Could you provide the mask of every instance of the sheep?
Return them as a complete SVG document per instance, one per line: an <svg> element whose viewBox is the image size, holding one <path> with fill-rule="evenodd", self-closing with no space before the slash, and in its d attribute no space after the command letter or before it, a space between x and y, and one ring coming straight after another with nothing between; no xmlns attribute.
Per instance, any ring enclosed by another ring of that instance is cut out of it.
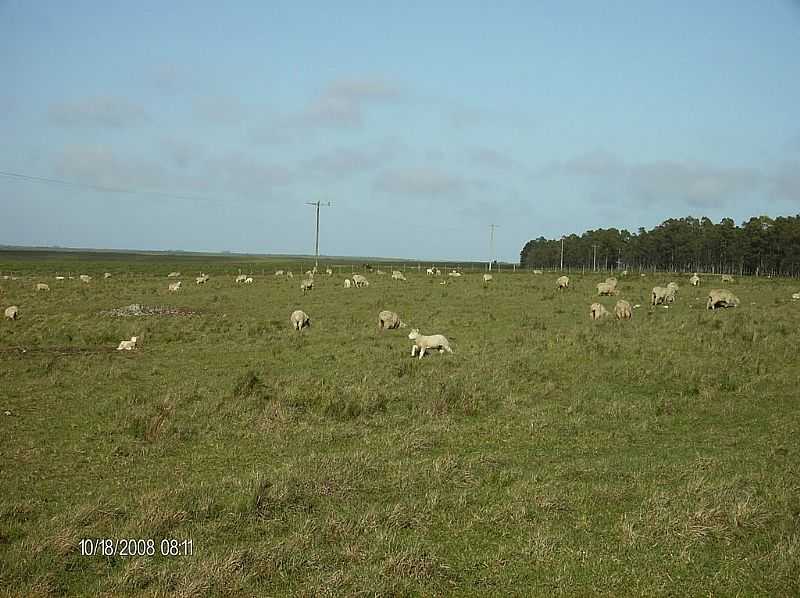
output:
<svg viewBox="0 0 800 598"><path fill-rule="evenodd" d="M624 320L631 319L632 315L632 309L630 303L624 300L619 300L616 304L614 310L615 315L618 320Z"/></svg>
<svg viewBox="0 0 800 598"><path fill-rule="evenodd" d="M284 274L284 270L276 270L274 274L276 276L283 276Z"/></svg>
<svg viewBox="0 0 800 598"><path fill-rule="evenodd" d="M308 291L312 290L313 288L313 280L311 279L306 279L301 282L300 288L304 294Z"/></svg>
<svg viewBox="0 0 800 598"><path fill-rule="evenodd" d="M666 288L671 289L672 289L677 293L679 286L677 283L673 282L669 282Z"/></svg>
<svg viewBox="0 0 800 598"><path fill-rule="evenodd" d="M180 277L182 273L175 271L172 272L171 272L166 276L169 278L173 278Z"/></svg>
<svg viewBox="0 0 800 598"><path fill-rule="evenodd" d="M674 300L674 290L669 288L661 287L656 287L652 288L651 297L651 305L654 306L661 304L672 303Z"/></svg>
<svg viewBox="0 0 800 598"><path fill-rule="evenodd" d="M609 313L603 305L599 303L593 303L590 307L590 316L591 320L595 321L610 315Z"/></svg>
<svg viewBox="0 0 800 598"><path fill-rule="evenodd" d="M434 349L438 349L441 354L443 352L454 353L450 347L448 339L442 335L438 334L434 335L421 335L416 327L409 333L408 338L414 342L411 352L413 358L419 350L419 359L421 360L424 355L426 350Z"/></svg>
<svg viewBox="0 0 800 598"><path fill-rule="evenodd" d="M539 275L543 274L543 270L539 269L534 269L533 272L534 275Z"/></svg>
<svg viewBox="0 0 800 598"><path fill-rule="evenodd" d="M741 301L730 291L723 289L713 289L709 291L707 303L707 309L712 310L718 307L737 307Z"/></svg>
<svg viewBox="0 0 800 598"><path fill-rule="evenodd" d="M628 275L628 270L623 270L621 274L623 277Z"/></svg>
<svg viewBox="0 0 800 598"><path fill-rule="evenodd" d="M244 281L245 284L252 284L254 280L253 279L253 278L248 276Z"/></svg>
<svg viewBox="0 0 800 598"><path fill-rule="evenodd" d="M170 283L168 288L169 292L176 292L180 290L182 284L180 280L176 282Z"/></svg>
<svg viewBox="0 0 800 598"><path fill-rule="evenodd" d="M17 306L11 306L5 309L5 318L8 319L14 320L18 319L18 314L19 310Z"/></svg>
<svg viewBox="0 0 800 598"><path fill-rule="evenodd" d="M66 277L62 276L58 275L60 276L56 276L55 279L59 281L62 281L66 279Z"/></svg>
<svg viewBox="0 0 800 598"><path fill-rule="evenodd" d="M689 282L691 286L699 286L700 282L700 279L697 273L695 273L689 278Z"/></svg>
<svg viewBox="0 0 800 598"><path fill-rule="evenodd" d="M614 286L615 287L617 286L618 282L617 278L613 277L609 277L605 279L605 281L606 283Z"/></svg>
<svg viewBox="0 0 800 598"><path fill-rule="evenodd" d="M306 279L313 279L314 275L314 272L311 270L309 270L305 272Z"/></svg>
<svg viewBox="0 0 800 598"><path fill-rule="evenodd" d="M617 290L615 285L607 282L596 283L598 294L600 296L606 295L609 296L618 294L619 291Z"/></svg>
<svg viewBox="0 0 800 598"><path fill-rule="evenodd" d="M44 283L37 283L35 289L37 292L40 291L48 291L50 290L49 285L48 285Z"/></svg>
<svg viewBox="0 0 800 598"><path fill-rule="evenodd" d="M392 272L391 278L394 280L398 280L405 281L407 280L404 275L401 271L396 271L396 270Z"/></svg>
<svg viewBox="0 0 800 598"><path fill-rule="evenodd" d="M235 279L235 283L238 284L242 283L243 282L247 279L247 275L241 274L239 274Z"/></svg>
<svg viewBox="0 0 800 598"><path fill-rule="evenodd" d="M378 315L378 326L380 330L389 329L406 328L407 326L400 318L397 313L383 309Z"/></svg>
<svg viewBox="0 0 800 598"><path fill-rule="evenodd" d="M104 279L108 279L112 277L112 274L108 272L105 272L103 276L104 276Z"/></svg>
<svg viewBox="0 0 800 598"><path fill-rule="evenodd" d="M326 267L326 275L330 277L333 276L333 272L332 268L328 267L327 269Z"/></svg>
<svg viewBox="0 0 800 598"><path fill-rule="evenodd" d="M205 284L210 278L207 274L201 273L200 277L196 277L196 284Z"/></svg>
<svg viewBox="0 0 800 598"><path fill-rule="evenodd" d="M557 279L556 283L557 285L557 289L560 290L569 288L569 277L567 276L562 276Z"/></svg>
<svg viewBox="0 0 800 598"><path fill-rule="evenodd" d="M486 285L493 280L493 275L488 273L484 273L483 276L483 281L484 285Z"/></svg>
<svg viewBox="0 0 800 598"><path fill-rule="evenodd" d="M286 277L290 279L292 279L294 276L292 272L291 271L287 271L286 273Z"/></svg>
<svg viewBox="0 0 800 598"><path fill-rule="evenodd" d="M793 293L792 295L792 299L795 300L800 300L800 293Z"/></svg>
<svg viewBox="0 0 800 598"><path fill-rule="evenodd" d="M352 279L354 284L357 288L369 286L369 283L366 278L362 275L358 274L353 274Z"/></svg>
<svg viewBox="0 0 800 598"><path fill-rule="evenodd" d="M434 274L434 269L432 268L427 268L426 273L426 275L431 276L435 275Z"/></svg>
<svg viewBox="0 0 800 598"><path fill-rule="evenodd" d="M727 274L723 274L721 277L721 282L725 283L726 282L733 283L735 278L731 275Z"/></svg>
<svg viewBox="0 0 800 598"><path fill-rule="evenodd" d="M125 340L121 341L116 350L127 350L129 351L136 348L138 338L136 336L132 336L130 340Z"/></svg>
<svg viewBox="0 0 800 598"><path fill-rule="evenodd" d="M80 275L79 278L82 282L87 283L89 283L90 282L92 277L84 274L85 275Z"/></svg>
<svg viewBox="0 0 800 598"><path fill-rule="evenodd" d="M295 330L300 331L305 327L311 327L311 321L308 315L304 311L300 310L295 310L290 317L290 322Z"/></svg>
<svg viewBox="0 0 800 598"><path fill-rule="evenodd" d="M461 273L455 270L453 270L447 274L451 277L461 277L462 275Z"/></svg>
<svg viewBox="0 0 800 598"><path fill-rule="evenodd" d="M344 282L344 288L348 289L351 288L351 280L349 279L345 279Z"/></svg>
<svg viewBox="0 0 800 598"><path fill-rule="evenodd" d="M377 275L385 275L385 272L379 269L376 272Z"/></svg>

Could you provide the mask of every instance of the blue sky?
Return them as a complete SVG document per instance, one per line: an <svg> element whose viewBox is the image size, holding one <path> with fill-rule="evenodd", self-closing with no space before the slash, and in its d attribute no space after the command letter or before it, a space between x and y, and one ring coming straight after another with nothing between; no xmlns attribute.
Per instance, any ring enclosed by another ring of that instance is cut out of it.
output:
<svg viewBox="0 0 800 598"><path fill-rule="evenodd" d="M0 177L0 243L88 247L313 253L314 213L305 201L333 202L322 212L321 253L440 259L486 259L489 223L496 223L496 257L515 262L526 240L612 226L633 230L685 215L735 218L800 213L800 3L788 0L754 2L405 2L401 3L153 2L40 2L0 0L0 171L76 182L96 189Z"/></svg>

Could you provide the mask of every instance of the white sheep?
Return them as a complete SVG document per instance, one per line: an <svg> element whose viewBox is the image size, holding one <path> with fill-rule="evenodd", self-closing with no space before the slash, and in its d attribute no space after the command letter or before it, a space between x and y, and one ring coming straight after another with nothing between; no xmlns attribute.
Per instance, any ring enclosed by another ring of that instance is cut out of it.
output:
<svg viewBox="0 0 800 598"><path fill-rule="evenodd" d="M693 273L693 274L689 279L690 285L693 286L699 286L701 280L700 279L697 273Z"/></svg>
<svg viewBox="0 0 800 598"><path fill-rule="evenodd" d="M304 294L308 291L312 290L313 289L313 285L314 283L312 279L307 279L302 281L300 287L302 291Z"/></svg>
<svg viewBox="0 0 800 598"><path fill-rule="evenodd" d="M378 315L378 326L380 330L389 329L406 328L407 326L400 318L397 313L387 310L383 310Z"/></svg>
<svg viewBox="0 0 800 598"><path fill-rule="evenodd" d="M276 270L275 274L273 275L278 276L283 276L284 274L284 270Z"/></svg>
<svg viewBox="0 0 800 598"><path fill-rule="evenodd" d="M182 273L175 271L172 272L171 272L166 276L169 278L173 278L180 277Z"/></svg>
<svg viewBox="0 0 800 598"><path fill-rule="evenodd" d="M728 282L733 283L735 278L731 275L727 274L723 274L721 277L721 282Z"/></svg>
<svg viewBox="0 0 800 598"><path fill-rule="evenodd" d="M534 269L533 272L534 275L541 275L543 274L543 270L539 269Z"/></svg>
<svg viewBox="0 0 800 598"><path fill-rule="evenodd" d="M247 279L247 275L242 274L238 274L235 279L235 283L238 284L242 283Z"/></svg>
<svg viewBox="0 0 800 598"><path fill-rule="evenodd" d="M354 284L357 288L370 286L368 281L363 275L357 274L353 274L352 279Z"/></svg>
<svg viewBox="0 0 800 598"><path fill-rule="evenodd" d="M394 280L397 280L406 281L406 279L404 275L401 271L396 271L396 270L392 272L392 276L390 277Z"/></svg>
<svg viewBox="0 0 800 598"><path fill-rule="evenodd" d="M19 310L17 306L11 306L5 309L5 318L8 319L14 320L18 319Z"/></svg>
<svg viewBox="0 0 800 598"><path fill-rule="evenodd" d="M616 304L614 310L615 315L618 320L624 320L631 319L632 315L632 309L630 303L624 300L619 300Z"/></svg>
<svg viewBox="0 0 800 598"><path fill-rule="evenodd" d="M104 275L104 279L108 279L112 277L112 274L108 272L105 272Z"/></svg>
<svg viewBox="0 0 800 598"><path fill-rule="evenodd" d="M560 290L569 288L569 277L567 276L562 276L557 279L556 283L557 285L557 289Z"/></svg>
<svg viewBox="0 0 800 598"><path fill-rule="evenodd" d="M456 270L452 270L448 275L451 277L461 277L462 275L461 273Z"/></svg>
<svg viewBox="0 0 800 598"><path fill-rule="evenodd" d="M678 284L674 282L669 282L671 283L668 283L666 288L669 289L673 289L673 291L677 293L678 289L679 291L679 286Z"/></svg>
<svg viewBox="0 0 800 598"><path fill-rule="evenodd" d="M292 279L294 276L292 272L291 271L287 271L286 273L286 277L290 279Z"/></svg>
<svg viewBox="0 0 800 598"><path fill-rule="evenodd" d="M196 277L196 284L205 284L210 278L207 274L201 273L200 277Z"/></svg>
<svg viewBox="0 0 800 598"><path fill-rule="evenodd" d="M483 282L485 286L487 284L493 280L493 275L488 273L484 273L483 276Z"/></svg>
<svg viewBox="0 0 800 598"><path fill-rule="evenodd" d="M651 305L654 306L661 304L671 303L674 301L675 295L674 289L657 286L652 289L651 296Z"/></svg>
<svg viewBox="0 0 800 598"><path fill-rule="evenodd" d="M37 292L40 291L48 291L50 290L49 285L48 285L44 283L37 283L35 289Z"/></svg>
<svg viewBox="0 0 800 598"><path fill-rule="evenodd" d="M176 282L170 283L168 288L169 292L176 292L180 290L182 284L180 280Z"/></svg>
<svg viewBox="0 0 800 598"><path fill-rule="evenodd" d="M122 340L116 350L132 350L136 348L138 338L136 336L132 336L130 340Z"/></svg>
<svg viewBox="0 0 800 598"><path fill-rule="evenodd" d="M85 275L80 275L79 278L82 282L87 283L89 283L90 282L92 277L84 274Z"/></svg>
<svg viewBox="0 0 800 598"><path fill-rule="evenodd" d="M792 295L792 299L795 300L800 300L800 293L793 293Z"/></svg>
<svg viewBox="0 0 800 598"><path fill-rule="evenodd" d="M345 279L344 282L344 288L348 289L351 288L351 280L349 279Z"/></svg>
<svg viewBox="0 0 800 598"><path fill-rule="evenodd" d="M67 278L59 275L55 277L56 280L61 281L65 280Z"/></svg>
<svg viewBox="0 0 800 598"><path fill-rule="evenodd" d="M253 278L248 276L244 281L245 284L251 284L254 282Z"/></svg>
<svg viewBox="0 0 800 598"><path fill-rule="evenodd" d="M411 352L412 358L419 350L419 359L422 359L426 350L434 349L438 349L440 353L446 351L452 354L448 339L442 335L438 334L434 335L421 335L418 329L412 329L408 336L410 340L414 341Z"/></svg>
<svg viewBox="0 0 800 598"><path fill-rule="evenodd" d="M719 307L737 307L741 301L730 291L723 289L713 289L709 291L707 303L707 309L713 310Z"/></svg>
<svg viewBox="0 0 800 598"><path fill-rule="evenodd" d="M434 269L432 268L427 268L426 271L426 275L431 276L435 275L434 274Z"/></svg>
<svg viewBox="0 0 800 598"><path fill-rule="evenodd" d="M592 321L598 320L602 318L608 317L610 314L602 304L598 303L593 303L590 307L590 317Z"/></svg>
<svg viewBox="0 0 800 598"><path fill-rule="evenodd" d="M333 270L329 267L327 268L326 269L326 275L330 277L331 276L333 276Z"/></svg>
<svg viewBox="0 0 800 598"><path fill-rule="evenodd" d="M295 310L290 317L290 322L295 330L299 331L306 327L311 327L311 321L308 315L304 311L300 310Z"/></svg>
<svg viewBox="0 0 800 598"><path fill-rule="evenodd" d="M616 289L616 285L608 282L597 283L597 286L598 295L601 296L605 295L610 296L618 294L619 291Z"/></svg>
<svg viewBox="0 0 800 598"><path fill-rule="evenodd" d="M614 286L615 287L617 286L618 282L617 278L613 277L609 277L605 279L605 281L606 283Z"/></svg>

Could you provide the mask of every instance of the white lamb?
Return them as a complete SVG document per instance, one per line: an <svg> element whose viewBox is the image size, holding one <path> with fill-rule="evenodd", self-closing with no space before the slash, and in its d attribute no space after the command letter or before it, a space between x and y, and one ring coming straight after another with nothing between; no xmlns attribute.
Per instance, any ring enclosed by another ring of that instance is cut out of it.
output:
<svg viewBox="0 0 800 598"><path fill-rule="evenodd" d="M108 272L105 272L104 275L104 279L108 279L112 277L112 274Z"/></svg>
<svg viewBox="0 0 800 598"><path fill-rule="evenodd" d="M82 282L87 283L89 283L91 280L91 276L85 275L80 275L79 278Z"/></svg>
<svg viewBox="0 0 800 598"><path fill-rule="evenodd" d="M349 279L345 279L344 282L344 288L348 289L351 288L351 280Z"/></svg>
<svg viewBox="0 0 800 598"><path fill-rule="evenodd" d="M290 322L295 330L299 331L306 327L310 327L311 321L308 315L304 311L300 310L295 310L290 317Z"/></svg>
<svg viewBox="0 0 800 598"><path fill-rule="evenodd" d="M391 277L393 280L397 280L406 281L406 279L404 275L401 271L393 271Z"/></svg>
<svg viewBox="0 0 800 598"><path fill-rule="evenodd" d="M488 273L484 273L486 274L483 274L483 280L484 284L487 284L493 280L493 275Z"/></svg>
<svg viewBox="0 0 800 598"><path fill-rule="evenodd" d="M247 275L242 274L238 274L235 280L236 285L237 284L244 283L247 278Z"/></svg>
<svg viewBox="0 0 800 598"><path fill-rule="evenodd" d="M539 269L534 269L533 272L534 275L539 275L543 274L543 270Z"/></svg>
<svg viewBox="0 0 800 598"><path fill-rule="evenodd" d="M446 351L450 353L453 352L446 337L440 334L432 335L421 335L418 329L412 329L408 336L409 339L414 341L411 352L412 358L419 350L419 359L422 359L426 350L434 349L438 349L440 353Z"/></svg>
<svg viewBox="0 0 800 598"><path fill-rule="evenodd" d="M308 279L301 281L301 285L300 287L302 291L304 294L308 291L312 290L313 288L313 281L314 280Z"/></svg>
<svg viewBox="0 0 800 598"><path fill-rule="evenodd" d="M793 293L792 295L792 299L795 300L800 300L800 293Z"/></svg>
<svg viewBox="0 0 800 598"><path fill-rule="evenodd" d="M354 285L358 288L370 286L368 281L363 275L357 274L353 274L352 278Z"/></svg>
<svg viewBox="0 0 800 598"><path fill-rule="evenodd" d="M397 313L387 310L383 310L378 315L378 326L380 330L389 329L406 328L407 326L400 318Z"/></svg>
<svg viewBox="0 0 800 598"><path fill-rule="evenodd" d="M434 269L432 268L427 268L426 271L426 275L431 276L435 275L434 274Z"/></svg>
<svg viewBox="0 0 800 598"><path fill-rule="evenodd" d="M196 284L205 284L210 278L207 274L201 273L200 277L196 277Z"/></svg>
<svg viewBox="0 0 800 598"><path fill-rule="evenodd" d="M134 336L129 340L122 340L116 350L132 350L136 348L138 337Z"/></svg>
<svg viewBox="0 0 800 598"><path fill-rule="evenodd" d="M276 270L275 274L273 275L278 276L282 276L284 275L284 271L282 270Z"/></svg>
<svg viewBox="0 0 800 598"><path fill-rule="evenodd" d="M180 277L182 273L175 271L168 273L167 277L171 278Z"/></svg>
<svg viewBox="0 0 800 598"><path fill-rule="evenodd" d="M246 277L244 281L245 284L252 284L253 282L253 278L251 277Z"/></svg>
<svg viewBox="0 0 800 598"><path fill-rule="evenodd" d="M557 282L557 289L562 290L560 289L565 289L569 288L569 277L567 276L562 276L557 279L556 284Z"/></svg>
<svg viewBox="0 0 800 598"><path fill-rule="evenodd" d="M700 279L697 273L695 273L690 277L689 281L692 287L693 286L699 286L700 282Z"/></svg>
<svg viewBox="0 0 800 598"><path fill-rule="evenodd" d="M14 320L18 319L18 312L19 310L17 306L11 306L5 309L5 318L8 319Z"/></svg>
<svg viewBox="0 0 800 598"><path fill-rule="evenodd" d="M333 276L333 270L329 267L327 268L326 269L326 275L330 277L331 276Z"/></svg>
<svg viewBox="0 0 800 598"><path fill-rule="evenodd" d="M170 293L171 292L176 292L180 290L182 284L180 280L176 282L170 283L168 288Z"/></svg>
<svg viewBox="0 0 800 598"><path fill-rule="evenodd" d="M36 291L49 291L49 285L48 285L44 283L37 283L35 287Z"/></svg>
<svg viewBox="0 0 800 598"><path fill-rule="evenodd" d="M56 276L55 279L61 281L65 280L67 278L63 276Z"/></svg>

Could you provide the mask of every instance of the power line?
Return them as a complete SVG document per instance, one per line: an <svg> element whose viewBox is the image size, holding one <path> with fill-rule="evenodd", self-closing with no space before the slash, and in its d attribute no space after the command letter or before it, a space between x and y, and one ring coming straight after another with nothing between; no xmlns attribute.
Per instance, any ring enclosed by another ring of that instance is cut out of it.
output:
<svg viewBox="0 0 800 598"><path fill-rule="evenodd" d="M53 178L36 176L12 172L0 171L0 176L35 182L40 182L57 184L106 192L117 193L150 195L177 199L192 200L211 201L210 199L203 197L182 195L165 192L148 190L142 190L129 188L101 186L88 183L83 183Z"/></svg>

